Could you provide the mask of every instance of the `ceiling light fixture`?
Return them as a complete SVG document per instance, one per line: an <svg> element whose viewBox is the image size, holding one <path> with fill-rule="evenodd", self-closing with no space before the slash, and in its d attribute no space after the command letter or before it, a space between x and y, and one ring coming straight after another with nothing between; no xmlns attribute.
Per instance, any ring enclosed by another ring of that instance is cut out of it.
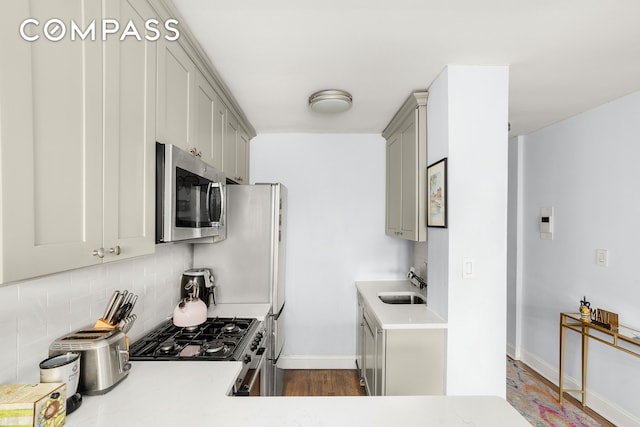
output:
<svg viewBox="0 0 640 427"><path fill-rule="evenodd" d="M309 98L309 105L312 110L322 113L339 113L348 110L352 105L352 96L348 92L340 90L322 90L312 94Z"/></svg>

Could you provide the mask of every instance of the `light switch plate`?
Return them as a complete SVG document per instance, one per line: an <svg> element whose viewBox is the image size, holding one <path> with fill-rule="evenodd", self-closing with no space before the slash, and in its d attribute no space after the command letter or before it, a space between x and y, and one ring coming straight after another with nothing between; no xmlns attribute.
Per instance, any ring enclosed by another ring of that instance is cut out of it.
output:
<svg viewBox="0 0 640 427"><path fill-rule="evenodd" d="M597 249L596 252L596 265L606 267L608 266L608 250L604 249Z"/></svg>
<svg viewBox="0 0 640 427"><path fill-rule="evenodd" d="M475 260L472 258L463 258L463 262L462 269L463 273L462 275L463 279L470 279L474 277L475 271Z"/></svg>

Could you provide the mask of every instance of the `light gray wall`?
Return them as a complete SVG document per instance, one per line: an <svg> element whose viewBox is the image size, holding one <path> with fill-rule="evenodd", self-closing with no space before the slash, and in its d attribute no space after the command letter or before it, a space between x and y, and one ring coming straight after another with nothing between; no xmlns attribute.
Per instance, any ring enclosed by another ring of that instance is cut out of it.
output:
<svg viewBox="0 0 640 427"><path fill-rule="evenodd" d="M448 66L430 87L428 118L429 146L428 153L429 163L448 157L448 229L429 228L429 281L437 288L447 288L447 395L505 395L506 291L508 149L507 142L508 88L509 68L500 66ZM475 263L473 278L463 278L463 261L467 258L473 259ZM444 301L440 295L436 300L440 304Z"/></svg>
<svg viewBox="0 0 640 427"><path fill-rule="evenodd" d="M524 137L522 174L524 198L522 232L524 257L523 274L523 298L519 308L523 314L522 335L523 359L557 381L558 355L558 324L560 311L577 311L580 299L585 295L592 305L619 313L621 323L640 327L640 277L637 272L640 232L640 119L640 91ZM588 377L589 405L606 416L613 404L639 418L638 385L640 378L639 359L594 342L590 344ZM540 240L538 225L540 207L553 206L555 210L554 240ZM579 378L579 342L575 334L568 333L566 360L567 373L574 378ZM609 267L596 266L596 249L607 249L609 253ZM632 425L625 422L613 421L620 425Z"/></svg>
<svg viewBox="0 0 640 427"><path fill-rule="evenodd" d="M521 190L522 182L520 178L522 155L521 147L524 137L514 137L509 139L508 148L509 167L508 192L508 218L507 283L507 353L516 359L520 358L521 324L521 312L518 305L522 294L521 265L522 260L521 239L519 239L521 204L523 195Z"/></svg>
<svg viewBox="0 0 640 427"><path fill-rule="evenodd" d="M447 321L448 318L449 266L449 242L448 229L428 228L427 246L429 290L428 303L434 311ZM427 153L427 163L430 164L448 156L449 121L448 72L442 72L429 88L429 97L427 105L427 126L428 130Z"/></svg>
<svg viewBox="0 0 640 427"><path fill-rule="evenodd" d="M404 278L413 259L411 242L387 237L384 230L385 200L385 140L379 135L345 134L262 134L251 140L251 161L250 174L252 182L283 182L289 189L286 289L285 359L308 359L310 367L319 367L332 357L343 358L350 366L354 364L356 320L356 298L355 281Z"/></svg>

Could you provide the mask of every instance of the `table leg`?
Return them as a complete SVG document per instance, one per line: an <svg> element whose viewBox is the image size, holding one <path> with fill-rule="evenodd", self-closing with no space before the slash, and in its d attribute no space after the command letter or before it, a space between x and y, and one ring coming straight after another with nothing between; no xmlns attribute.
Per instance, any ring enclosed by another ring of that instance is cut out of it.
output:
<svg viewBox="0 0 640 427"><path fill-rule="evenodd" d="M582 406L584 407L586 404L586 391L587 367L588 345L588 328L585 326L583 326L582 331Z"/></svg>
<svg viewBox="0 0 640 427"><path fill-rule="evenodd" d="M562 314L560 316L560 343L559 366L559 378L558 385L559 393L558 400L560 404L562 404L563 396L563 380L564 362L565 340L565 329L563 325L564 323L564 318Z"/></svg>

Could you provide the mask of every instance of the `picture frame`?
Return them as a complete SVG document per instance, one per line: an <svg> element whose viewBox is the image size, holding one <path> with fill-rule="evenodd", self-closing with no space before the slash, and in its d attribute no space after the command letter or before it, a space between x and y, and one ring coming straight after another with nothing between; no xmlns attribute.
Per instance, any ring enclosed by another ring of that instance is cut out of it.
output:
<svg viewBox="0 0 640 427"><path fill-rule="evenodd" d="M447 157L427 166L427 227L447 228L447 201L448 197L447 180Z"/></svg>

